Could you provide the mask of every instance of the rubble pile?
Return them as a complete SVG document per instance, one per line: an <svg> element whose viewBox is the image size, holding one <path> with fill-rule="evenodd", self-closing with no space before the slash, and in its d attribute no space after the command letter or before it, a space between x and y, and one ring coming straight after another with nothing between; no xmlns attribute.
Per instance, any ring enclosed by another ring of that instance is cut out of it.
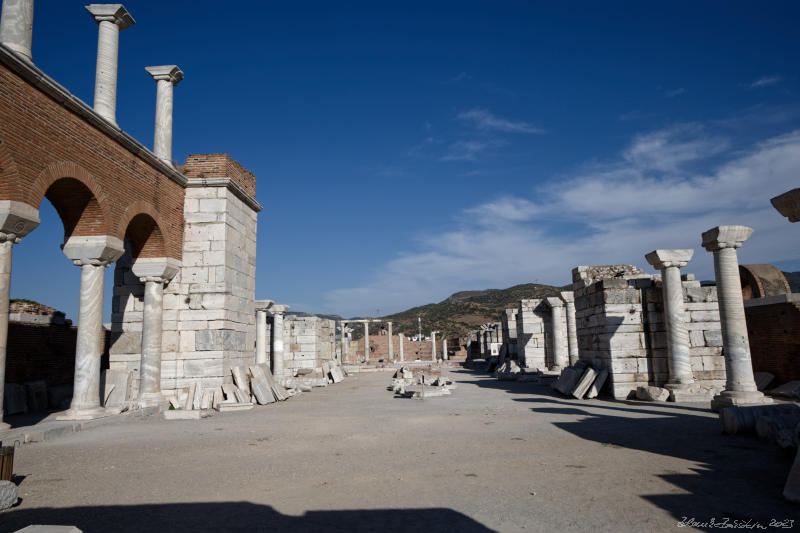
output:
<svg viewBox="0 0 800 533"><path fill-rule="evenodd" d="M398 396L407 397L421 398L450 395L452 390L456 388L456 384L452 379L442 376L440 370L434 370L430 367L427 371L422 369L416 370L412 370L404 366L395 372L392 383L387 389L393 392Z"/></svg>
<svg viewBox="0 0 800 533"><path fill-rule="evenodd" d="M564 368L556 381L552 383L551 388L565 395L579 399L588 398L586 399L596 398L605 383L608 376L608 369L604 367L595 367L587 361L578 361L573 365Z"/></svg>
<svg viewBox="0 0 800 533"><path fill-rule="evenodd" d="M312 371L279 381L274 378L267 364L246 365L231 367L232 383L226 383L218 387L210 388L203 388L200 382L193 383L188 387L178 390L174 398L170 398L170 408L164 412L164 419L196 419L210 415L213 409L221 412L253 409L256 404L265 405L281 401L308 391L314 386L326 386L330 383L340 383L344 378L345 374L342 368L335 362L323 364L323 368L316 372Z"/></svg>

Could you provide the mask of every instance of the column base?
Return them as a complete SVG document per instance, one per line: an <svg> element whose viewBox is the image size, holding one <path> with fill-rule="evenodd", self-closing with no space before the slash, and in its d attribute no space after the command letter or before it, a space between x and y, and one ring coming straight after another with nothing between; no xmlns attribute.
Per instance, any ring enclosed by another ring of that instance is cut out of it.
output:
<svg viewBox="0 0 800 533"><path fill-rule="evenodd" d="M136 407L138 408L157 407L166 401L165 400L161 392L155 393L145 393L140 395L136 402Z"/></svg>
<svg viewBox="0 0 800 533"><path fill-rule="evenodd" d="M557 373L561 373L564 367L563 367L559 365L554 365L550 367L549 372Z"/></svg>
<svg viewBox="0 0 800 533"><path fill-rule="evenodd" d="M90 420L101 418L108 416L114 413L108 411L103 407L95 407L91 408L70 408L62 414L56 417L56 420L61 421Z"/></svg>
<svg viewBox="0 0 800 533"><path fill-rule="evenodd" d="M722 408L752 405L760 405L773 403L773 399L764 395L763 393L756 391L728 391L726 390L715 396L711 402L711 409L715 412L719 412Z"/></svg>

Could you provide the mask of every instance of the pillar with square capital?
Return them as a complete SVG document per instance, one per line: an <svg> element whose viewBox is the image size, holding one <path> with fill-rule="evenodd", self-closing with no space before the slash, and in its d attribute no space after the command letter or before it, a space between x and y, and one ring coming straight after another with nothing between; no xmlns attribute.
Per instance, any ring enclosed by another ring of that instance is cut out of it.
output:
<svg viewBox="0 0 800 533"><path fill-rule="evenodd" d="M94 99L94 110L101 116L111 123L116 125L117 76L118 65L119 33L135 24L134 19L121 4L89 4L86 8L98 24L98 42Z"/></svg>

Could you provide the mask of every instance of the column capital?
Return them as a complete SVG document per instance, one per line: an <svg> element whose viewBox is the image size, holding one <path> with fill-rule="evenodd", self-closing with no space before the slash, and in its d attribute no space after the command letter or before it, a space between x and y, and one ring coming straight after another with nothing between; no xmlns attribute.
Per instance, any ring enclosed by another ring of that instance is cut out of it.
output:
<svg viewBox="0 0 800 533"><path fill-rule="evenodd" d="M680 268L686 266L693 255L694 250L690 249L673 249L671 250L657 249L645 255L647 262L659 270L663 270L669 267L676 267Z"/></svg>
<svg viewBox="0 0 800 533"><path fill-rule="evenodd" d="M574 303L574 292L572 291L561 291L560 294L561 299L567 304L571 304Z"/></svg>
<svg viewBox="0 0 800 533"><path fill-rule="evenodd" d="M135 24L134 19L122 4L90 4L85 7L97 23L104 22L111 22L118 26L120 32Z"/></svg>
<svg viewBox="0 0 800 533"><path fill-rule="evenodd" d="M24 237L39 225L38 209L23 202L8 200L2 200L0 203L0 234L5 235L2 240L7 241L11 240L18 243L20 238Z"/></svg>
<svg viewBox="0 0 800 533"><path fill-rule="evenodd" d="M180 261L176 259L165 257L159 258L137 258L132 265L132 272L144 283L151 281L164 283L168 283L177 273L180 269L181 265Z"/></svg>
<svg viewBox="0 0 800 533"><path fill-rule="evenodd" d="M256 300L255 303L255 310L258 311L267 311L273 306L274 302L273 300Z"/></svg>
<svg viewBox="0 0 800 533"><path fill-rule="evenodd" d="M783 216L787 217L790 222L800 222L800 188L795 188L771 199L770 201L775 209L779 211Z"/></svg>
<svg viewBox="0 0 800 533"><path fill-rule="evenodd" d="M270 308L269 311L274 315L282 315L286 313L289 309L291 307L288 305L283 304L277 305L273 304Z"/></svg>
<svg viewBox="0 0 800 533"><path fill-rule="evenodd" d="M559 297L547 297L545 299L549 306L553 308L558 307L563 307L564 305L564 301Z"/></svg>
<svg viewBox="0 0 800 533"><path fill-rule="evenodd" d="M164 65L160 66L149 66L144 69L157 81L169 81L173 86L178 84L183 78L184 74L180 68L176 65Z"/></svg>
<svg viewBox="0 0 800 533"><path fill-rule="evenodd" d="M124 252L124 246L121 240L112 236L71 236L62 246L62 251L76 266L91 265L105 267L114 262L121 257Z"/></svg>
<svg viewBox="0 0 800 533"><path fill-rule="evenodd" d="M702 245L706 250L711 252L726 248L738 248L751 236L753 229L749 227L740 225L729 225L727 226L718 226L707 231L702 234Z"/></svg>

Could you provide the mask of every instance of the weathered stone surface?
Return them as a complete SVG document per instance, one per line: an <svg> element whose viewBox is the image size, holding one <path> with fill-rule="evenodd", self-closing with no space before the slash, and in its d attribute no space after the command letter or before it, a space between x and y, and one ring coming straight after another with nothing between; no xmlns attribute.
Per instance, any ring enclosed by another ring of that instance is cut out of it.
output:
<svg viewBox="0 0 800 533"><path fill-rule="evenodd" d="M140 331L126 331L128 332L112 333L112 337L110 343L109 352L111 355L122 354L141 354L141 345L142 335Z"/></svg>
<svg viewBox="0 0 800 533"><path fill-rule="evenodd" d="M0 511L7 509L16 504L18 497L18 489L14 482L2 480L0 482Z"/></svg>
<svg viewBox="0 0 800 533"><path fill-rule="evenodd" d="M794 380L796 381L791 381L768 391L770 395L796 399L800 398L800 380Z"/></svg>
<svg viewBox="0 0 800 533"><path fill-rule="evenodd" d="M255 406L250 402L245 402L231 403L223 402L218 408L220 412L226 412L247 410L251 409Z"/></svg>
<svg viewBox="0 0 800 533"><path fill-rule="evenodd" d="M565 395L570 395L580 377L583 373L583 371L572 367L567 367L562 370L561 375L557 381L551 387Z"/></svg>
<svg viewBox="0 0 800 533"><path fill-rule="evenodd" d="M572 396L578 399L582 399L589 389L595 380L598 374L596 370L591 367L587 367L573 389Z"/></svg>
<svg viewBox="0 0 800 533"><path fill-rule="evenodd" d="M245 350L246 339L247 335L243 332L224 329L218 330L201 330L196 332L195 343L195 349L198 351L209 351L220 350L241 351Z"/></svg>
<svg viewBox="0 0 800 533"><path fill-rule="evenodd" d="M607 368L603 368L597 372L598 374L593 383L586 394L585 398L589 399L596 398L599 394L608 377L609 373Z"/></svg>
<svg viewBox="0 0 800 533"><path fill-rule="evenodd" d="M122 408L128 398L127 394L130 387L131 387L132 373L126 370L106 370L102 372L101 380L102 394L104 402L104 406L110 408Z"/></svg>
<svg viewBox="0 0 800 533"><path fill-rule="evenodd" d="M663 388L650 386L639 386L636 390L636 398L645 401L659 401L663 402L667 401L670 395L669 390Z"/></svg>
<svg viewBox="0 0 800 533"><path fill-rule="evenodd" d="M330 374L332 379L334 383L339 383L343 381L344 377L341 368L337 366L335 366L331 369Z"/></svg>
<svg viewBox="0 0 800 533"><path fill-rule="evenodd" d="M744 434L754 432L758 418L765 415L772 415L800 413L800 406L793 404L773 404L769 405L730 407L721 410L719 416L723 426L723 431L730 435Z"/></svg>

